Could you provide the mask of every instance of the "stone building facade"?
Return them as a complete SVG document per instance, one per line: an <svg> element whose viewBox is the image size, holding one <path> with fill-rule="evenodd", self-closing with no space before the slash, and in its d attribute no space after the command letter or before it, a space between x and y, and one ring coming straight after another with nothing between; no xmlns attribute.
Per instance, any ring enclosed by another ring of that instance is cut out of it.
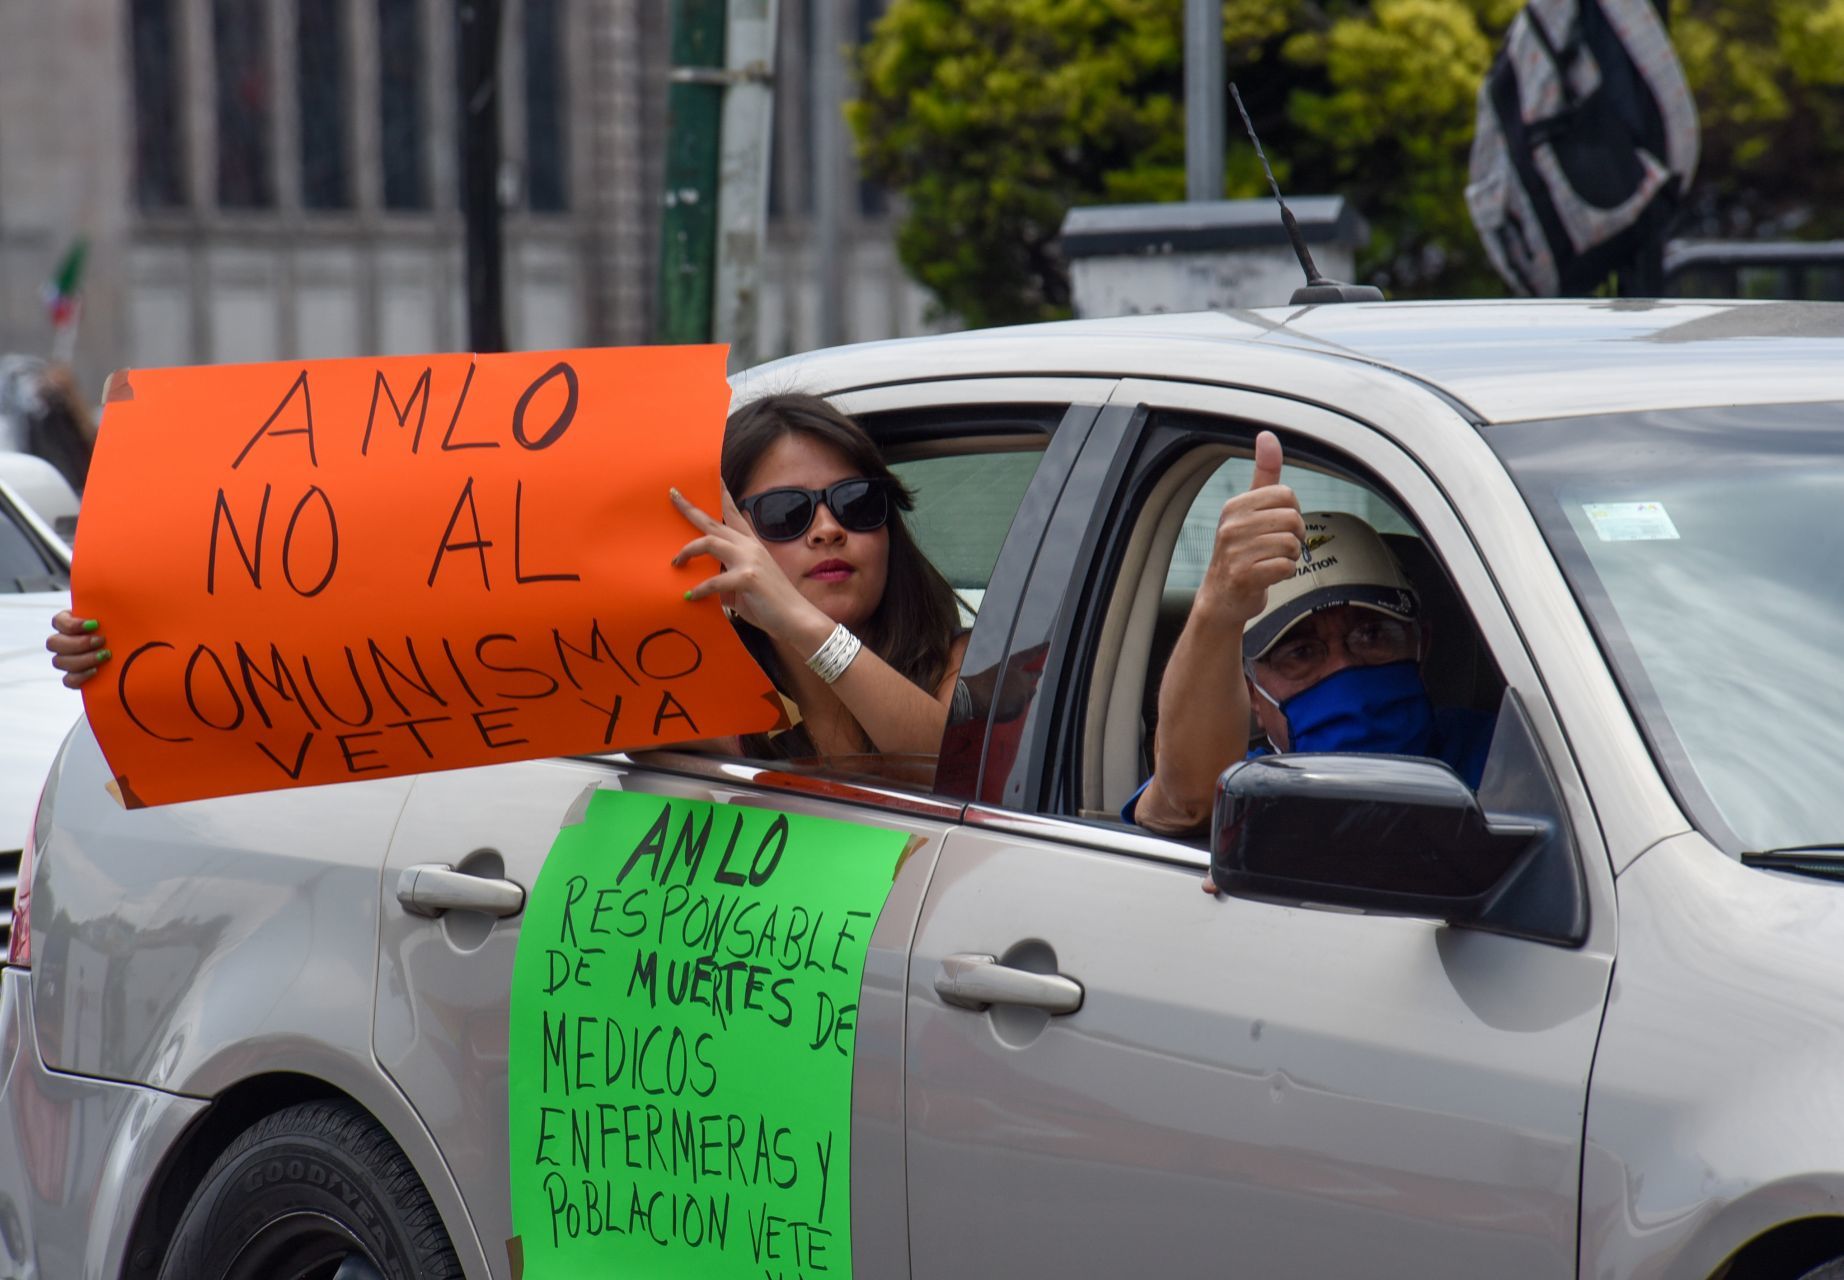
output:
<svg viewBox="0 0 1844 1280"><path fill-rule="evenodd" d="M77 363L84 386L98 386L109 368L451 350L466 346L455 0L62 0L0 5L0 351L44 352L50 332L38 289L77 234L90 244ZM647 342L653 331L668 51L666 0L505 0L501 99L507 341L517 349ZM763 286L763 358L809 347L830 334L847 341L916 332L927 325L925 297L896 267L886 201L857 183L847 145L827 157L854 195L839 222L843 246L811 244L814 113L839 107L813 99L813 6L833 3L848 39L866 30L884 0L782 0L771 225ZM843 263L843 302L829 321L819 283L827 262Z"/></svg>

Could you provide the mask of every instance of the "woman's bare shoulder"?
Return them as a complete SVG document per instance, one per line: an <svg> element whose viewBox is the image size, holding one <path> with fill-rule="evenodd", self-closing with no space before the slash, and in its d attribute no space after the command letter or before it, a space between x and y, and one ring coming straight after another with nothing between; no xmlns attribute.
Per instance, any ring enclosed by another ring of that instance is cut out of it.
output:
<svg viewBox="0 0 1844 1280"><path fill-rule="evenodd" d="M964 659L971 631L963 629L957 632L951 641L942 677L935 691L936 699L945 704L951 702Z"/></svg>

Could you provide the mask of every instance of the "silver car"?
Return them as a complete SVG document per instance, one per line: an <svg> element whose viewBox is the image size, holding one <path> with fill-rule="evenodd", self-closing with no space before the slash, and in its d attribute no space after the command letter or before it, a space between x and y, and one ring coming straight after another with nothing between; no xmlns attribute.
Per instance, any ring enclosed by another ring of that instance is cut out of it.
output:
<svg viewBox="0 0 1844 1280"><path fill-rule="evenodd" d="M509 991L526 908L560 828L585 798L616 792L843 820L909 838L868 945L851 1052L847 1253L770 1256L754 1226L688 1262L661 1243L661 1269L954 1280L967 1276L1803 1277L1844 1257L1844 435L1844 308L1812 304L1601 301L1360 305L1078 322L830 350L741 375L738 397L793 387L827 394L866 424L919 494L917 534L968 606L973 713L949 725L937 760L829 759L771 765L683 752L556 760L124 811L88 730L73 731L50 773L30 849L30 908L0 982L0 1275L55 1278L516 1276L535 1269L510 1205L534 1153L509 1148ZM1498 714L1493 753L1477 795L1438 762L1286 755L1225 773L1213 833L1192 843L1127 827L1116 813L1149 769L1159 676L1206 560L1218 507L1246 484L1257 430L1279 432L1304 505L1363 514L1394 547L1435 625L1425 676L1436 702Z"/></svg>

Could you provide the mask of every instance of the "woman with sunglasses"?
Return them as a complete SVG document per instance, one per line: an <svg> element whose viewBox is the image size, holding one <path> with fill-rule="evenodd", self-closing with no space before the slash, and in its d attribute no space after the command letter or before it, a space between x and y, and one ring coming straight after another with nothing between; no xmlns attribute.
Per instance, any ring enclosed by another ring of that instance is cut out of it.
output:
<svg viewBox="0 0 1844 1280"><path fill-rule="evenodd" d="M818 396L785 393L755 401L731 415L719 464L727 502L722 523L674 491L673 502L699 534L673 558L676 566L708 554L720 570L686 594L692 601L716 594L732 609L744 643L799 712L799 723L780 735L755 735L739 744L742 754L775 758L877 753L931 755L938 751L966 642L952 588L918 548L901 518L913 500L862 428Z"/></svg>

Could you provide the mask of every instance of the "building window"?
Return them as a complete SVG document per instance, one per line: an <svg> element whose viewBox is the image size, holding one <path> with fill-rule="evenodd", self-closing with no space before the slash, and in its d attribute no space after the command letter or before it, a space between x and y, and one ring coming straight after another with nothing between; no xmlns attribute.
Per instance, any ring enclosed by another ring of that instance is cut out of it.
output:
<svg viewBox="0 0 1844 1280"><path fill-rule="evenodd" d="M173 0L131 0L130 10L135 141L134 176L137 205L144 209L181 208L186 204L176 58L177 54Z"/></svg>
<svg viewBox="0 0 1844 1280"><path fill-rule="evenodd" d="M300 123L301 188L303 206L310 209L345 209L352 205L349 171L347 62L345 56L345 6L335 0L302 0L297 11L297 77Z"/></svg>
<svg viewBox="0 0 1844 1280"><path fill-rule="evenodd" d="M274 203L270 147L272 92L266 34L266 5L260 0L213 0L213 46L216 77L217 165L217 202L225 208L268 208Z"/></svg>
<svg viewBox="0 0 1844 1280"><path fill-rule="evenodd" d="M383 172L383 200L386 208L412 210L429 208L429 198L424 141L425 132L423 98L424 52L418 0L378 0L379 25L381 140Z"/></svg>
<svg viewBox="0 0 1844 1280"><path fill-rule="evenodd" d="M562 51L562 0L526 0L524 7L524 70L527 168L526 183L529 209L538 212L561 212L567 209L567 149L565 143L566 89Z"/></svg>

